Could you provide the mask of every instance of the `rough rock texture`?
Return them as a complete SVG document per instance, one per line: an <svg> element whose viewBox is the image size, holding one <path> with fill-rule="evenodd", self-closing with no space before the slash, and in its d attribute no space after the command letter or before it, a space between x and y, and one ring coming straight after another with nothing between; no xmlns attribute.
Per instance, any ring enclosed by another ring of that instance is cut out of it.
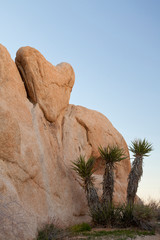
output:
<svg viewBox="0 0 160 240"><path fill-rule="evenodd" d="M129 156L128 149L125 141L120 133L115 129L111 123L105 116L98 112L79 106L69 105L66 111L63 121L62 137L63 149L64 161L69 165L71 160L77 158L80 154L85 155L87 159L92 155L96 158L96 163L95 167L97 170L95 173L96 185L100 197L102 194L102 184L105 165L104 161L100 157L98 150L98 146L117 145L125 150L125 154ZM127 175L130 171L130 163L129 159L124 160L117 165L115 170L115 174L116 180L115 185L114 200L116 203L125 201L126 195Z"/></svg>
<svg viewBox="0 0 160 240"><path fill-rule="evenodd" d="M70 94L74 81L74 73L72 67L68 64L60 64L55 67L48 63L38 51L30 47L22 48L18 51L16 59L16 64L12 61L10 56L5 47L0 44L0 239L6 240L10 239L23 240L29 240L34 239L38 229L48 221L58 222L59 225L66 226L85 221L89 221L87 204L84 192L79 183L75 174L71 169L71 162L75 160L81 154L85 154L88 158L92 153L97 159L96 167L99 167L95 174L97 178L96 183L100 195L101 193L101 184L104 165L98 153L97 148L100 145L105 146L109 143L118 145L126 150L126 154L129 156L128 150L125 142L123 138L120 134L112 125L106 117L99 113L82 107L68 104ZM115 171L116 179L114 198L116 202L125 200L126 194L127 177L130 170L130 163L129 159L119 164Z"/></svg>
<svg viewBox="0 0 160 240"><path fill-rule="evenodd" d="M38 103L41 109L42 109L47 120L51 122L55 121L60 114L68 105L71 91L74 84L75 78L74 72L71 66L67 63L63 63L59 64L55 67L44 58L38 51L33 48L29 47L23 47L18 50L16 57L16 64L21 74L22 78L25 83L28 95L30 99L34 104Z"/></svg>

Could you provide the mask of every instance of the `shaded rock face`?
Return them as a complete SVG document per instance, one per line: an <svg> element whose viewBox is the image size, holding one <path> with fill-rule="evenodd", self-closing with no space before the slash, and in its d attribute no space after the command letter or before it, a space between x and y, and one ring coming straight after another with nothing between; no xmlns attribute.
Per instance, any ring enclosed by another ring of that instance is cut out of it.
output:
<svg viewBox="0 0 160 240"><path fill-rule="evenodd" d="M115 202L125 201L126 195L127 179L130 168L129 154L126 143L121 135L112 125L106 117L99 113L79 106L69 105L69 98L74 82L74 72L71 66L67 63L63 63L56 66L51 65L37 50L29 47L22 48L18 50L15 64L5 47L0 44L0 239L22 239L20 240L34 239L38 228L49 221L54 221L60 225L65 227L74 224L91 220L88 216L88 209L84 191L80 185L76 175L71 168L72 161L76 160L81 153L87 158L92 155L96 157L96 166L98 170L95 172L96 184L99 194L102 194L101 185L104 168L104 164L100 157L97 149L99 145L105 146L109 144L115 144L125 149L128 159L121 162L115 170L116 179L114 197Z"/></svg>

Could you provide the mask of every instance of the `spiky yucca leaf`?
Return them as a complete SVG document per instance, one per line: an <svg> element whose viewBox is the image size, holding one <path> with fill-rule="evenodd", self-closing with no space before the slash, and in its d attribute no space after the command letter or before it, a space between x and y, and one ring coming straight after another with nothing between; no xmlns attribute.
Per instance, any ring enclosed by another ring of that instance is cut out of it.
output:
<svg viewBox="0 0 160 240"><path fill-rule="evenodd" d="M150 143L145 139L143 140L139 139L135 139L135 140L131 142L131 146L129 146L129 150L134 153L133 154L134 157L139 156L149 156L148 153L150 153L153 149L153 147L151 143Z"/></svg>
<svg viewBox="0 0 160 240"><path fill-rule="evenodd" d="M102 202L106 204L110 204L112 203L114 188L114 173L113 169L114 169L116 163L121 161L127 158L124 154L124 150L120 148L117 146L108 146L107 148L105 147L99 146L99 148L98 149L101 156L105 161L105 171L103 177L103 187Z"/></svg>
<svg viewBox="0 0 160 240"><path fill-rule="evenodd" d="M131 147L130 145L129 150L133 152L133 155L135 158L132 164L132 167L130 173L128 177L127 196L127 200L128 204L133 205L134 203L134 202L138 188L139 183L143 174L143 157L146 156L150 156L147 154L153 150L152 144L147 141L146 139L142 140L141 139L137 139L131 142Z"/></svg>
<svg viewBox="0 0 160 240"><path fill-rule="evenodd" d="M118 147L119 146L109 146L106 148L105 146L104 148L101 146L99 146L98 149L100 154L102 158L103 159L105 160L107 164L111 164L113 165L117 162L119 162L127 158L124 153L124 150L123 149Z"/></svg>
<svg viewBox="0 0 160 240"><path fill-rule="evenodd" d="M85 162L85 157L81 155L80 156L77 160L78 161L73 162L72 161L73 165L72 169L78 174L85 184L87 183L85 182L89 182L92 183L94 179L95 178L91 175L96 171L92 168L94 167L95 159L92 157L91 157L86 161Z"/></svg>
<svg viewBox="0 0 160 240"><path fill-rule="evenodd" d="M76 160L78 161L73 162L73 166L72 169L79 175L83 182L83 186L85 190L88 203L88 205L91 212L94 209L98 209L100 205L99 198L96 190L93 184L94 177L92 175L96 170L94 169L94 165L95 159L92 157L90 157L86 162L84 156L80 155L80 157Z"/></svg>

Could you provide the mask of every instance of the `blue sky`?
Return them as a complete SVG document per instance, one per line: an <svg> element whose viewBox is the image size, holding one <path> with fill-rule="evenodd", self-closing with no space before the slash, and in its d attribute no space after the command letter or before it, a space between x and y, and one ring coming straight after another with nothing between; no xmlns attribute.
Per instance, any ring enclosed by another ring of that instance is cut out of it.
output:
<svg viewBox="0 0 160 240"><path fill-rule="evenodd" d="M149 196L158 199L160 195L160 89L160 0L66 0L13 0L2 0L0 10L0 41L9 51L14 60L16 52L21 46L32 46L39 50L46 58L50 62L55 65L61 62L68 62L73 66L76 76L76 81L71 96L70 103L87 107L103 113L113 124L124 137L128 145L134 138L146 138L153 143L154 150L150 157L144 160L144 174L139 187L138 193L140 197L147 199Z"/></svg>

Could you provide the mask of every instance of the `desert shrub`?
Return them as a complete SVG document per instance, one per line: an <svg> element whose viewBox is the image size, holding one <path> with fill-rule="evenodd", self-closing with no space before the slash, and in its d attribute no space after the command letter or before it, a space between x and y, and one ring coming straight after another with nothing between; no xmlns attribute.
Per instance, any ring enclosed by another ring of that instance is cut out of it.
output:
<svg viewBox="0 0 160 240"><path fill-rule="evenodd" d="M122 205L121 210L121 226L124 227L128 227L133 226L138 227L144 230L148 230L150 231L154 229L154 225L150 223L155 219L155 212L153 208L148 205L142 204L133 204L135 205L125 204L127 205Z"/></svg>
<svg viewBox="0 0 160 240"><path fill-rule="evenodd" d="M160 221L160 204L157 210L157 220Z"/></svg>
<svg viewBox="0 0 160 240"><path fill-rule="evenodd" d="M137 204L133 205L129 204L124 204L116 206L114 204L110 204L104 205L103 203L100 208L92 210L91 215L92 219L95 225L96 224L105 226L122 227L129 227L133 226L134 227L138 227L145 230L149 230L149 231L153 229L149 222L153 221L155 218L155 213L156 211L151 206L142 204Z"/></svg>
<svg viewBox="0 0 160 240"><path fill-rule="evenodd" d="M73 232L77 232L75 233L80 232L87 231L91 231L91 226L87 223L81 223L83 224L78 224L71 227L71 231Z"/></svg>
<svg viewBox="0 0 160 240"><path fill-rule="evenodd" d="M92 209L92 211L90 213L91 216L94 224L96 224L106 226L118 226L120 221L121 221L121 208L119 207L114 207L116 206L112 203L110 204L101 204L101 206L100 207L96 209Z"/></svg>
<svg viewBox="0 0 160 240"><path fill-rule="evenodd" d="M160 201L157 201L150 199L146 205L150 208L151 208L154 214L154 216L157 221L160 221Z"/></svg>
<svg viewBox="0 0 160 240"><path fill-rule="evenodd" d="M135 225L134 222L133 210L133 206L128 204L123 204L120 206L121 212L121 216L120 225L123 227L127 227Z"/></svg>
<svg viewBox="0 0 160 240"><path fill-rule="evenodd" d="M62 234L62 230L58 228L55 226L53 225L55 224L46 224L38 233L37 240L49 240L60 239L60 237Z"/></svg>
<svg viewBox="0 0 160 240"><path fill-rule="evenodd" d="M133 216L137 219L141 221L150 221L154 219L155 217L155 212L153 208L151 206L143 204L135 204L133 208Z"/></svg>

